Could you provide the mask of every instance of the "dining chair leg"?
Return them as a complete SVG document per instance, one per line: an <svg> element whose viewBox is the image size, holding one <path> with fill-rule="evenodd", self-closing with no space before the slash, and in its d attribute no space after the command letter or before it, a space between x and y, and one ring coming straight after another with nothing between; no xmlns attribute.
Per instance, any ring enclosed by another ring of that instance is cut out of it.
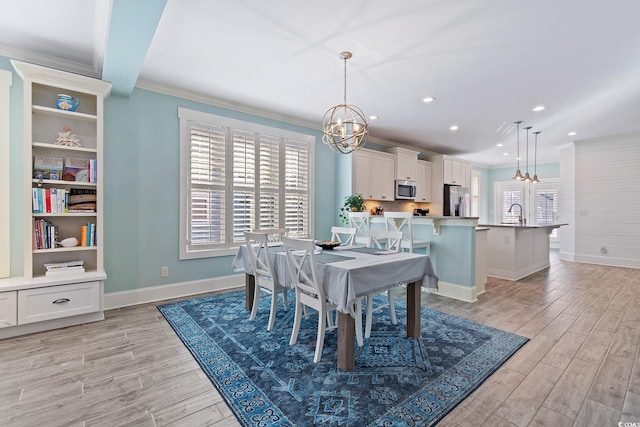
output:
<svg viewBox="0 0 640 427"><path fill-rule="evenodd" d="M366 320L365 333L364 337L366 338L370 338L371 331L372 325L372 320L373 314L372 316L373 296L371 295L366 297L367 301L366 310Z"/></svg>
<svg viewBox="0 0 640 427"><path fill-rule="evenodd" d="M288 291L286 287L282 287L281 289L283 293L284 310L287 311L288 309Z"/></svg>
<svg viewBox="0 0 640 427"><path fill-rule="evenodd" d="M398 323L396 315L395 306L393 295L391 289L387 291L388 300L389 304L390 314L391 321L393 325L397 325Z"/></svg>
<svg viewBox="0 0 640 427"><path fill-rule="evenodd" d="M271 331L273 327L278 303L278 295L277 288L275 288L274 291L271 296L271 305L267 331Z"/></svg>
<svg viewBox="0 0 640 427"><path fill-rule="evenodd" d="M254 320L257 314L260 300L261 288L257 283L254 288L254 293L252 309L250 317L250 320Z"/></svg>
<svg viewBox="0 0 640 427"><path fill-rule="evenodd" d="M314 357L314 363L317 363L320 359L322 355L323 346L324 342L325 328L324 316L320 311L318 318L318 327L317 338Z"/></svg>
<svg viewBox="0 0 640 427"><path fill-rule="evenodd" d="M296 302L295 311L294 321L294 325L292 330L292 334L290 340L290 345L294 345L296 344L300 326L302 314L303 306L300 302Z"/></svg>

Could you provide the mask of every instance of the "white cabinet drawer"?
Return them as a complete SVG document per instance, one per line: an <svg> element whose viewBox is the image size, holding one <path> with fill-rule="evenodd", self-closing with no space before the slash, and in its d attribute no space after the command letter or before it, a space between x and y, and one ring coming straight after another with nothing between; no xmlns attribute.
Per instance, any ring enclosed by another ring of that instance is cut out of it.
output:
<svg viewBox="0 0 640 427"><path fill-rule="evenodd" d="M0 292L0 328L10 326L16 325L17 319L17 291L8 291L6 292Z"/></svg>
<svg viewBox="0 0 640 427"><path fill-rule="evenodd" d="M100 309L99 282L85 282L66 285L48 287L18 291L18 323L23 324L36 322L94 312Z"/></svg>

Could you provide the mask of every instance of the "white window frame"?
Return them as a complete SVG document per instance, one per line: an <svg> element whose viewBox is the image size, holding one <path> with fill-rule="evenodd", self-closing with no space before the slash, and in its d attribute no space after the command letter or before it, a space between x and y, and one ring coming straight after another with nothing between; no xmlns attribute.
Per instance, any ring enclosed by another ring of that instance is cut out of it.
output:
<svg viewBox="0 0 640 427"><path fill-rule="evenodd" d="M525 211L525 216L527 225L537 225L537 216L531 209L536 206L537 191L546 189L559 191L560 181L558 178L550 178L536 184L528 183L521 181L502 181L494 183L494 222L499 223L503 220L502 216L503 196L505 191L522 191L523 197L522 196L523 203L522 204ZM554 247L559 241L557 230L555 228L550 237L550 241ZM553 219L557 223L557 216Z"/></svg>
<svg viewBox="0 0 640 427"><path fill-rule="evenodd" d="M179 107L178 112L180 127L180 226L179 247L180 259L191 259L233 255L237 252L240 242L233 242L233 221L225 221L225 245L199 250L189 249L190 191L190 151L191 147L190 122L196 122L214 127L220 127L282 139L283 143L307 144L309 149L308 213L306 213L309 226L309 236L302 237L311 237L314 233L314 192L315 136L268 126ZM225 179L225 202L226 206L232 206L233 190L233 172L231 156L226 156ZM285 212L283 208L280 213L280 223L283 228ZM284 204L285 190L280 188L280 197ZM229 218L230 208L226 208L226 218ZM280 175L284 174L284 167L280 167ZM228 141L227 148L228 153L231 145ZM280 165L285 162L282 157Z"/></svg>
<svg viewBox="0 0 640 427"><path fill-rule="evenodd" d="M474 170L472 170L471 180L470 185L470 213L472 217L479 217L481 208L481 172ZM474 180L477 181L477 185L474 185Z"/></svg>

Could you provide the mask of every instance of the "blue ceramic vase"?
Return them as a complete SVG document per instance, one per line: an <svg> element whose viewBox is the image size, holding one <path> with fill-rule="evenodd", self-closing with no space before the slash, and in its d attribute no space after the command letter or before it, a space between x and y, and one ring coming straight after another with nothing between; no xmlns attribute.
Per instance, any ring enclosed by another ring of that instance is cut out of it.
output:
<svg viewBox="0 0 640 427"><path fill-rule="evenodd" d="M58 99L56 105L57 109L69 111L76 111L80 101L77 97L72 96L64 94L58 94Z"/></svg>

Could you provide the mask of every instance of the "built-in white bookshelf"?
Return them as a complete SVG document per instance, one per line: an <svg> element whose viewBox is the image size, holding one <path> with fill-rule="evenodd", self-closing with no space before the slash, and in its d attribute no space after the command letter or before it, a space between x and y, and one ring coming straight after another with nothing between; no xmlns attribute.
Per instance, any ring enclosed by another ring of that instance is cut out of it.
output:
<svg viewBox="0 0 640 427"><path fill-rule="evenodd" d="M22 277L12 277L0 280L0 299L11 309L14 300L17 308L13 318L1 312L0 337L64 326L103 318L103 292L105 278L103 244L103 101L110 94L111 84L103 81L18 61L11 61L14 68L23 81L24 131L24 271ZM66 263L70 261L81 261L85 271L72 270L47 276L46 264ZM34 162L36 158L57 163L62 159L62 169L51 174L34 173ZM61 94L68 95L79 101L75 112L56 105ZM85 172L82 168L71 169L66 166L74 160L91 165ZM59 243L74 238L79 240L78 246L64 246ZM69 206L69 194L74 201L89 200L81 205ZM83 240L83 226L91 234Z"/></svg>

